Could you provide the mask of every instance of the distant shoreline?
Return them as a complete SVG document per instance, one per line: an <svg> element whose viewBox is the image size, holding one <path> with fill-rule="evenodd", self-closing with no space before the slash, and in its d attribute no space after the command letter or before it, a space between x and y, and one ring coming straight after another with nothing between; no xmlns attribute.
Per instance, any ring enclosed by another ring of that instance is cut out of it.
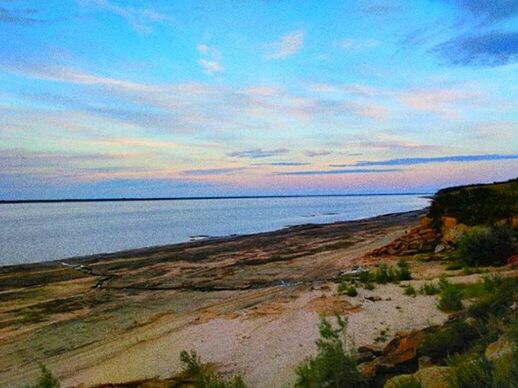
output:
<svg viewBox="0 0 518 388"><path fill-rule="evenodd" d="M353 197L376 196L394 196L421 195L426 196L433 195L433 193L410 192L412 193L378 193L356 194L326 194L304 195L266 195L244 196L223 196L201 197L160 197L138 198L110 198L60 199L38 199L16 200L0 200L0 204L27 204L50 203L70 203L93 202L130 202L153 201L175 201L198 200L210 200L233 199L252 199L293 198L304 198L327 197Z"/></svg>

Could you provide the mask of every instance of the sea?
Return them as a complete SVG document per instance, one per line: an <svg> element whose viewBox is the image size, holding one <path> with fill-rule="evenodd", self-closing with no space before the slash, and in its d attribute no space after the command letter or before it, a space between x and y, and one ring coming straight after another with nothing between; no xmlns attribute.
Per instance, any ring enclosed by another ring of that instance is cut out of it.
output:
<svg viewBox="0 0 518 388"><path fill-rule="evenodd" d="M78 202L0 204L0 266L48 261L80 256L183 242L199 239L248 234L276 230L289 226L312 223L318 224L360 219L384 214L416 210L428 206L430 200L423 194L399 195L362 195L283 197L226 198L208 199L179 199L152 201Z"/></svg>

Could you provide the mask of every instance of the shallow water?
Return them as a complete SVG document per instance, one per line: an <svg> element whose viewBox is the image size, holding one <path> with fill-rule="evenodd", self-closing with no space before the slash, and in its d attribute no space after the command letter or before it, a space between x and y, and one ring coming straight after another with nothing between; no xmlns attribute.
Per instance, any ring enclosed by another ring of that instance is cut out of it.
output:
<svg viewBox="0 0 518 388"><path fill-rule="evenodd" d="M401 195L381 196L366 196L222 199L121 202L47 203L31 204L0 204L0 265L37 262L76 256L188 241L197 236L222 236L234 234L245 234L275 230L290 225L310 223L323 223L359 219L383 214L420 209L428 205L429 200L419 195Z"/></svg>

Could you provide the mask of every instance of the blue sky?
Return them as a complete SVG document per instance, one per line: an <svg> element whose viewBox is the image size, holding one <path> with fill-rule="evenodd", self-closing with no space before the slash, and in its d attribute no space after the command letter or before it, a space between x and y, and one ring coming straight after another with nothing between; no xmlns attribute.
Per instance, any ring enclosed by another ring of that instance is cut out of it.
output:
<svg viewBox="0 0 518 388"><path fill-rule="evenodd" d="M159 196L400 192L429 192L448 185L509 179L518 176L518 0L354 1L221 1L215 2L83 0L49 1L0 0L0 199L84 197Z"/></svg>

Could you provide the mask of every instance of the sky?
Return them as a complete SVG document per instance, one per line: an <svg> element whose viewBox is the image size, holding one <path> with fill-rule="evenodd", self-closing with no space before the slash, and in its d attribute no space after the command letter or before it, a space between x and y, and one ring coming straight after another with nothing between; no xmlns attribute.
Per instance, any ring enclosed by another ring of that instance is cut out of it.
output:
<svg viewBox="0 0 518 388"><path fill-rule="evenodd" d="M503 180L518 177L518 0L368 0L344 1L262 0L181 1L61 0L37 1L0 0L0 199L26 199L191 196L433 192L445 186Z"/></svg>

